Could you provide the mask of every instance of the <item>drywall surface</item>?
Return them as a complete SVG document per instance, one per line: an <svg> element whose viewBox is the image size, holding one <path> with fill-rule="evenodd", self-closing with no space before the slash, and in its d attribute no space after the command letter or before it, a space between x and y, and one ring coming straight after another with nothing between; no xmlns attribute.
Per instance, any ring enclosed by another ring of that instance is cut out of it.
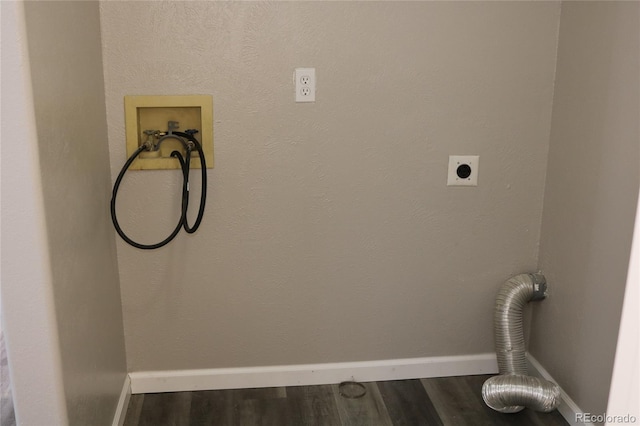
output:
<svg viewBox="0 0 640 426"><path fill-rule="evenodd" d="M213 94L215 166L210 172L207 208L201 228L193 235L182 234L168 246L156 251L139 251L117 239L129 371L354 361L493 352L492 317L495 292L510 275L536 270L560 8L559 3L355 2L104 2L100 3L112 181L125 161L123 97L127 95ZM126 174L118 201L119 220L130 236L146 244L168 236L179 215L180 176L178 171L137 171ZM448 155L480 154L479 187L446 187ZM295 104L292 73L296 67L316 67L317 79L316 103Z"/></svg>
<svg viewBox="0 0 640 426"><path fill-rule="evenodd" d="M1 132L2 152L1 171L2 187L1 222L1 257L2 327L6 340L11 379L12 394L17 424L24 425L65 425L68 419L64 396L58 332L56 325L44 208L30 75L23 2L0 2L2 20L1 31L2 97Z"/></svg>
<svg viewBox="0 0 640 426"><path fill-rule="evenodd" d="M640 161L638 119L640 115L639 68L639 4L635 2L565 2L562 7L557 74L540 252L540 266L549 283L550 298L535 307L531 332L530 351L544 366L586 413L605 413L627 272L638 192Z"/></svg>
<svg viewBox="0 0 640 426"><path fill-rule="evenodd" d="M607 408L608 415L633 416L637 419L640 418L640 408L637 403L640 398L640 383L636 380L640 369L640 333L638 333L638 314L640 310L640 201L636 209L636 214L630 260L617 344ZM615 421L610 421L611 425Z"/></svg>
<svg viewBox="0 0 640 426"><path fill-rule="evenodd" d="M126 366L118 272L113 230L109 217L110 177L101 53L99 10L97 2L26 2L25 7L37 132L55 306L61 351L62 370L69 423L73 425L108 424L112 421L126 375Z"/></svg>

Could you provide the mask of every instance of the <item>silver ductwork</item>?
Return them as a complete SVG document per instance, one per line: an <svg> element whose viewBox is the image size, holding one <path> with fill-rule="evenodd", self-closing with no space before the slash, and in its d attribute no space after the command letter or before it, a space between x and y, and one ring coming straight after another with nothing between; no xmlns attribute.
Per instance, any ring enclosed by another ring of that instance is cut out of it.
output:
<svg viewBox="0 0 640 426"><path fill-rule="evenodd" d="M489 378L484 384L482 390L483 398L488 406L497 411L505 413L513 413L521 411L526 407L541 412L550 412L557 408L560 401L560 392L559 388L556 384L540 378L524 375L508 374L510 375L500 375Z"/></svg>
<svg viewBox="0 0 640 426"><path fill-rule="evenodd" d="M523 322L523 308L529 301L540 300L546 298L546 280L542 274L521 274L510 279L503 284L496 298L494 318L495 344L499 371L500 375L492 377L483 384L482 395L486 404L494 410L505 413L516 413L527 407L537 411L550 412L557 408L560 402L560 389L556 384L539 378L527 376Z"/></svg>

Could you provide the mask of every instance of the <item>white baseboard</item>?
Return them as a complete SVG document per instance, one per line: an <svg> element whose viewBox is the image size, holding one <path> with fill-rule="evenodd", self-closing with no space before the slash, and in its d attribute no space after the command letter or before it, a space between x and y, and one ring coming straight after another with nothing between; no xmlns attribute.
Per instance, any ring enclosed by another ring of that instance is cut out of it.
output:
<svg viewBox="0 0 640 426"><path fill-rule="evenodd" d="M558 408L558 410L567 422L572 426L594 426L593 423L577 420L584 417L584 413L561 387L561 402ZM533 376L540 377L552 382L557 383L546 370L531 354L527 353L528 369L530 375Z"/></svg>
<svg viewBox="0 0 640 426"><path fill-rule="evenodd" d="M131 391L131 380L128 374L125 379L121 393L116 410L112 424L112 426L122 426L125 420L127 409L132 392Z"/></svg>
<svg viewBox="0 0 640 426"><path fill-rule="evenodd" d="M130 372L132 394L183 391L250 388L310 385L333 384L348 380L354 380L362 382L485 374L494 374L498 372L496 357L494 353L461 356L435 357L356 362L255 367L188 370Z"/></svg>

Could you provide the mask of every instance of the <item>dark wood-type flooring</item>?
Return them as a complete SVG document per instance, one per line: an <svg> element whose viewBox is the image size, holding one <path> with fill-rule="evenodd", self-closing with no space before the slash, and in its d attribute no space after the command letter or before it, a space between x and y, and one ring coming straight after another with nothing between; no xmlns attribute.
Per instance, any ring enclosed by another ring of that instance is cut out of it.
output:
<svg viewBox="0 0 640 426"><path fill-rule="evenodd" d="M15 426L16 423L9 376L8 362L3 332L0 328L0 426Z"/></svg>
<svg viewBox="0 0 640 426"><path fill-rule="evenodd" d="M558 412L538 413L527 409L515 414L503 414L493 411L484 404L481 395L482 384L489 376L452 377L364 383L367 393L363 398L348 399L341 396L337 385L306 386L254 389L202 391L131 395L124 426L204 425L225 426L427 426L433 425L470 426L532 425L545 426L569 425Z"/></svg>

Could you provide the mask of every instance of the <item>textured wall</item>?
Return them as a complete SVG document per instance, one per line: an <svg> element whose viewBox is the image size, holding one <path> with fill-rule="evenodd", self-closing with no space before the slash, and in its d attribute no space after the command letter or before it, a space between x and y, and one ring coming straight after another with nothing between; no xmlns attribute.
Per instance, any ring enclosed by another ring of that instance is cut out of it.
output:
<svg viewBox="0 0 640 426"><path fill-rule="evenodd" d="M540 266L550 283L551 297L535 307L530 350L585 412L605 413L627 271L638 191L640 163L638 118L640 114L639 65L639 4L635 2L565 2L562 7L557 74L540 251Z"/></svg>
<svg viewBox="0 0 640 426"><path fill-rule="evenodd" d="M118 272L113 230L108 213L110 190L109 156L107 143L101 51L99 11L97 2L26 2L25 7L36 122L53 284L53 292L61 349L62 371L69 422L73 425L111 424L126 375L126 366Z"/></svg>
<svg viewBox="0 0 640 426"><path fill-rule="evenodd" d="M117 239L129 371L330 362L493 352L492 313L495 291L509 275L536 269L549 131L560 4L544 2L516 3L384 3L104 2L100 5L112 180L125 160L123 96L131 94L213 94L216 168L209 172L209 199L202 227L194 236L182 235L168 246L154 252L138 251ZM177 218L179 175L176 171L146 171L127 174L119 201L120 221L133 238L149 243L165 238ZM476 188L447 188L446 175L448 154L480 154L480 185ZM318 91L316 104L295 104L292 80L294 67L316 67Z"/></svg>

